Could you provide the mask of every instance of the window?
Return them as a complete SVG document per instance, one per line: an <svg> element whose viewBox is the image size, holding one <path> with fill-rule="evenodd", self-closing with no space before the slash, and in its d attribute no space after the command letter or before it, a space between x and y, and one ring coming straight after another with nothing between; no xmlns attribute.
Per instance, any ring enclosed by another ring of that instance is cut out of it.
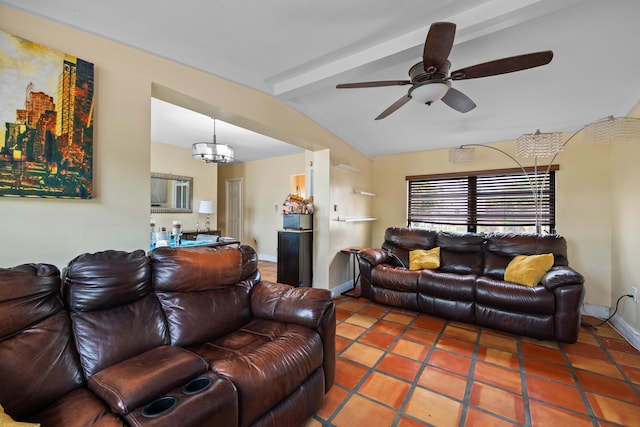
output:
<svg viewBox="0 0 640 427"><path fill-rule="evenodd" d="M188 181L174 181L174 192L175 196L174 203L174 208L183 209L190 209L190 186Z"/></svg>
<svg viewBox="0 0 640 427"><path fill-rule="evenodd" d="M536 218L545 232L555 233L555 171L559 169L557 165L552 165L548 174L538 171L537 176L532 168L525 168L526 173L521 169L507 169L459 174L448 174L417 176L408 176L408 226L413 227L434 228L440 230L482 232L502 231L521 232L535 232Z"/></svg>

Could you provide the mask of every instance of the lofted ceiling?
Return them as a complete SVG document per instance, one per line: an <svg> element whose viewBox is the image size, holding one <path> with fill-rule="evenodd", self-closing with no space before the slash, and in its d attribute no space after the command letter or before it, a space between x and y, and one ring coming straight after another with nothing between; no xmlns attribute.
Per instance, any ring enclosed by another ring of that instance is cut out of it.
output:
<svg viewBox="0 0 640 427"><path fill-rule="evenodd" d="M151 3L114 0L93 3L85 0L0 0L3 4L179 62L273 95L329 130L368 157L513 139L536 130L572 132L592 121L611 115L626 115L640 99L640 56L634 44L640 39L640 3L636 0L401 0L232 0L158 0ZM410 67L421 60L422 48L431 22L447 21L457 23L456 38L449 58L453 70L508 56L551 49L555 56L549 65L509 74L453 82L453 87L470 97L478 106L468 113L460 113L439 102L427 105L410 102L382 121L373 118L406 93L408 85L360 89L335 89L337 83L379 80L405 80ZM154 141L189 146L193 142L212 139L213 126L211 118L159 100L152 100L152 137ZM234 146L239 161L300 152L299 148L253 133L230 140L222 139L240 130L217 121L218 141Z"/></svg>

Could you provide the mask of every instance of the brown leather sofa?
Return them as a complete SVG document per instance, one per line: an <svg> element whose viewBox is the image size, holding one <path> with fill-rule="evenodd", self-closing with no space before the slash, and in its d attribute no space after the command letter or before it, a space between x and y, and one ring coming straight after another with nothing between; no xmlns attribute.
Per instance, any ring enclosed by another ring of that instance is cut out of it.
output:
<svg viewBox="0 0 640 427"><path fill-rule="evenodd" d="M0 404L13 419L49 426L299 426L318 410L335 377L335 309L329 291L278 284L260 280L255 251L246 245L239 248L158 248L147 255L142 251L108 251L77 256L62 271L49 264L28 264L0 270Z"/></svg>
<svg viewBox="0 0 640 427"><path fill-rule="evenodd" d="M580 322L580 309L584 294L584 277L568 266L566 242L563 237L555 235L519 234L487 234L438 232L431 230L392 227L385 230L385 239L381 249L368 249L359 253L359 261L362 296L379 303L421 312L436 316L546 340L555 340L572 343L577 340ZM554 257L553 267L544 275L537 286L531 287L505 281L504 276L507 265L517 255L531 255L553 253ZM409 252L416 249L431 249L440 246L440 265L438 269L409 270Z"/></svg>

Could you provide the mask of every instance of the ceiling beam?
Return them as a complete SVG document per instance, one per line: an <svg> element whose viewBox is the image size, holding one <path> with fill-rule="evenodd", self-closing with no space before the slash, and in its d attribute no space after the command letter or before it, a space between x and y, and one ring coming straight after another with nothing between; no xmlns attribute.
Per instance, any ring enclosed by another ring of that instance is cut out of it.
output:
<svg viewBox="0 0 640 427"><path fill-rule="evenodd" d="M422 48L430 26L426 26L393 39L306 71L285 73L289 76L268 82L272 88L272 94L282 100L290 100L300 95L312 92L342 79L346 81L357 72L367 71L365 68L378 69L399 61L405 61L414 58L418 61L422 53ZM491 0L467 10L448 17L444 20L456 23L457 29L454 45L480 37L560 10L587 0Z"/></svg>

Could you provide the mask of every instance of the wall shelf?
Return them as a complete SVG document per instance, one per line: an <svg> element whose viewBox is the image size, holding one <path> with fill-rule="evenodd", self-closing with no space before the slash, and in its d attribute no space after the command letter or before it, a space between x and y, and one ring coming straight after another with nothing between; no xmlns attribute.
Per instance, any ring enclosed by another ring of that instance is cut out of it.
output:
<svg viewBox="0 0 640 427"><path fill-rule="evenodd" d="M378 219L373 217L353 216L346 216L340 217L340 216L336 218L336 221L345 222L362 222L375 221Z"/></svg>
<svg viewBox="0 0 640 427"><path fill-rule="evenodd" d="M365 196L372 196L370 197L376 196L376 194L372 192L364 191L365 190L354 189L353 192L355 194L357 194Z"/></svg>
<svg viewBox="0 0 640 427"><path fill-rule="evenodd" d="M351 172L360 172L360 169L349 164L337 162L335 162L334 161L333 166L342 169L347 170Z"/></svg>

